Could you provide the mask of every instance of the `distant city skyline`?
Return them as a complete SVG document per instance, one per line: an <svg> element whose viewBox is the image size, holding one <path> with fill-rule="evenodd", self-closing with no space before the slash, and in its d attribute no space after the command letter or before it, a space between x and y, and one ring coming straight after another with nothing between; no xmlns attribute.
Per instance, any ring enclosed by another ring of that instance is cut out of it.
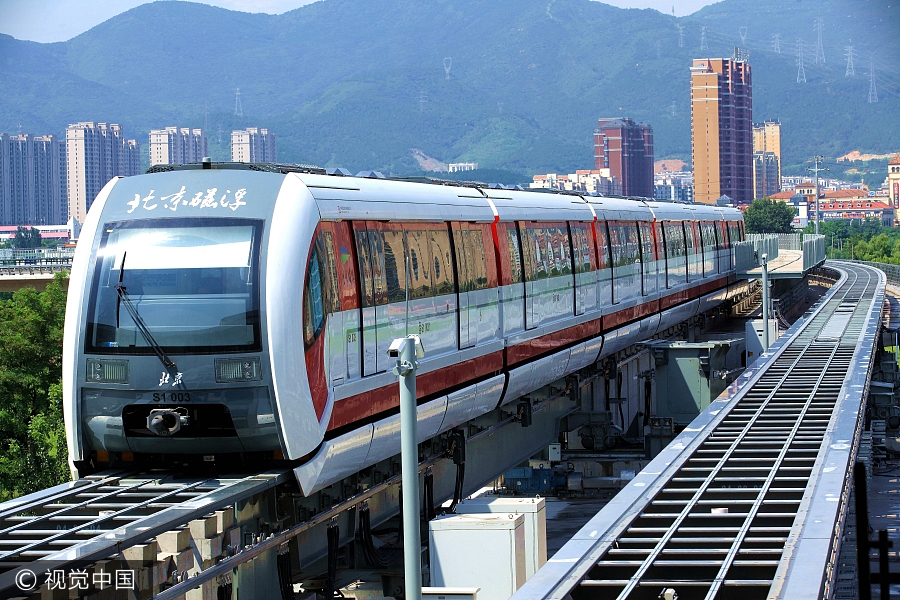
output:
<svg viewBox="0 0 900 600"><path fill-rule="evenodd" d="M0 4L0 32L20 39L46 43L68 40L121 13L146 3L146 0L3 0ZM666 14L674 12L677 17L685 16L715 2L715 0L601 0L605 3L622 8L655 9ZM317 0L198 0L203 3L232 10L273 14L281 14Z"/></svg>

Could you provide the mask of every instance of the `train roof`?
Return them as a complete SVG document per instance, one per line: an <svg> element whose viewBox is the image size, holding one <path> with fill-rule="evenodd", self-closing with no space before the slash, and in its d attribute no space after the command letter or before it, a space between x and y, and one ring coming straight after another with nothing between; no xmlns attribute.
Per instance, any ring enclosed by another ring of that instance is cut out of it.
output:
<svg viewBox="0 0 900 600"><path fill-rule="evenodd" d="M160 165L152 167L147 173L166 173L169 178L176 176L178 171L232 171L235 177L241 171L284 177L297 177L307 187L316 202L322 219L401 220L461 220L489 222L495 220L494 208L501 221L531 220L592 220L594 216L606 220L741 220L741 212L733 208L696 204L671 203L639 198L607 197L543 189L539 190L469 181L450 181L427 177L387 177L376 171L365 171L353 176L344 169L323 169L314 165L254 163L219 163L206 162L183 165Z"/></svg>

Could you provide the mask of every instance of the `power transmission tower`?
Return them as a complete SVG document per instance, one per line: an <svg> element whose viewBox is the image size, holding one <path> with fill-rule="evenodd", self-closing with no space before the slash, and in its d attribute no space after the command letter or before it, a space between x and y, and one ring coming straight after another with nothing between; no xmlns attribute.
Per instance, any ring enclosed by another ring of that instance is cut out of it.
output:
<svg viewBox="0 0 900 600"><path fill-rule="evenodd" d="M780 34L777 34L773 35L773 44L775 53L776 53L780 54L781 52L780 44L781 38Z"/></svg>
<svg viewBox="0 0 900 600"><path fill-rule="evenodd" d="M220 144L222 143L222 127L221 123L219 124L218 125L218 130L217 143Z"/></svg>
<svg viewBox="0 0 900 600"><path fill-rule="evenodd" d="M798 39L797 44L797 62L798 66L797 83L807 83L805 72L804 65L804 43L802 39Z"/></svg>
<svg viewBox="0 0 900 600"><path fill-rule="evenodd" d="M818 155L814 157L814 167L805 169L809 172L814 173L815 179L815 233L819 234L819 223L820 219L819 210L820 198L819 175L820 172L827 172L831 170L820 166L825 157Z"/></svg>
<svg viewBox="0 0 900 600"><path fill-rule="evenodd" d="M815 55L815 61L817 65L820 64L820 58L821 60L821 64L826 64L822 40L822 35L824 24L823 18L816 18L815 23L815 29L817 33L817 39Z"/></svg>
<svg viewBox="0 0 900 600"><path fill-rule="evenodd" d="M236 116L243 117L243 112L239 87L236 91L236 96L234 114Z"/></svg>
<svg viewBox="0 0 900 600"><path fill-rule="evenodd" d="M503 103L499 101L498 100L497 106L498 104L498 114L502 114L503 107Z"/></svg>
<svg viewBox="0 0 900 600"><path fill-rule="evenodd" d="M874 69L874 53L870 53L870 64L869 68L870 80L870 84L868 96L868 103L878 103L878 97L875 78Z"/></svg>
<svg viewBox="0 0 900 600"><path fill-rule="evenodd" d="M424 89L420 89L419 96L418 100L420 113L424 113L425 109L425 105L427 102L427 97Z"/></svg>
<svg viewBox="0 0 900 600"><path fill-rule="evenodd" d="M747 32L747 26L743 26L739 28L739 32L743 47L745 43Z"/></svg>
<svg viewBox="0 0 900 600"><path fill-rule="evenodd" d="M706 35L707 26L701 26L701 39L700 50L708 50Z"/></svg>
<svg viewBox="0 0 900 600"><path fill-rule="evenodd" d="M671 110L671 115L672 117L676 117L676 101L672 101L670 106Z"/></svg>
<svg viewBox="0 0 900 600"><path fill-rule="evenodd" d="M855 76L855 71L853 59L854 57L854 48L852 45L845 47L845 55L847 59L847 64L845 74L845 76Z"/></svg>
<svg viewBox="0 0 900 600"><path fill-rule="evenodd" d="M682 25L676 25L679 31L679 36L678 47L684 47L684 26Z"/></svg>
<svg viewBox="0 0 900 600"><path fill-rule="evenodd" d="M445 57L443 61L444 71L445 69L446 79L449 80L450 78L450 72L452 64L452 58L450 57Z"/></svg>
<svg viewBox="0 0 900 600"><path fill-rule="evenodd" d="M661 59L661 42L657 40L656 45L656 51L657 59Z"/></svg>
<svg viewBox="0 0 900 600"><path fill-rule="evenodd" d="M205 102L204 107L204 126L203 131L205 135L208 131L208 102Z"/></svg>

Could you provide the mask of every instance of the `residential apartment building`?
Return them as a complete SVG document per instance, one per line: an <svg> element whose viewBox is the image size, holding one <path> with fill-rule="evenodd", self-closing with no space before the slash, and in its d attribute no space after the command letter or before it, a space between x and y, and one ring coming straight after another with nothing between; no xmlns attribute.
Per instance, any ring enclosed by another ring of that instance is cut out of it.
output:
<svg viewBox="0 0 900 600"><path fill-rule="evenodd" d="M692 146L695 198L698 203L715 204L720 197L726 195L737 205L749 204L753 198L752 82L750 65L746 60L705 58L694 60L690 70L691 80Z"/></svg>
<svg viewBox="0 0 900 600"><path fill-rule="evenodd" d="M244 130L232 130L231 143L232 161L237 162L249 163L264 162L273 163L277 162L275 134L268 131L268 129L251 127Z"/></svg>
<svg viewBox="0 0 900 600"><path fill-rule="evenodd" d="M69 215L79 223L83 223L90 206L105 184L114 177L136 175L140 173L140 146L136 140L126 140L120 125L97 122L82 122L69 125L66 131L66 174Z"/></svg>
<svg viewBox="0 0 900 600"><path fill-rule="evenodd" d="M648 124L635 122L629 118L600 118L594 134L594 170L609 169L612 177L621 182L622 194L628 196L641 196L651 198L654 194L653 176L654 172L654 146L652 129Z"/></svg>
<svg viewBox="0 0 900 600"><path fill-rule="evenodd" d="M688 203L693 202L694 198L693 173L686 171L679 172L667 172L659 173L654 176L654 199L661 201Z"/></svg>
<svg viewBox="0 0 900 600"><path fill-rule="evenodd" d="M598 170L577 170L572 174L565 175L553 173L533 176L533 182L528 186L532 189L551 189L565 191L573 191L586 194L600 196L623 196L621 182L615 177L611 175L610 169L600 169Z"/></svg>
<svg viewBox="0 0 900 600"><path fill-rule="evenodd" d="M208 155L208 149L207 138L203 130L198 128L188 128L169 127L159 130L151 130L149 135L150 147L150 165L198 163Z"/></svg>
<svg viewBox="0 0 900 600"><path fill-rule="evenodd" d="M7 226L32 225L56 225L65 224L68 218L67 192L65 178L65 147L57 136L49 135L37 136L25 134L15 135L0 134L0 225Z"/></svg>
<svg viewBox="0 0 900 600"><path fill-rule="evenodd" d="M781 191L781 121L764 121L763 123L753 123L753 152L754 156L759 152L770 153L774 155L778 168L775 183L771 182L771 177L767 177L763 176L764 185L766 189L770 189L775 188L775 192L768 193L777 193ZM761 196L758 189L754 194L754 198L764 198L765 195ZM754 183L760 180L754 170L753 179ZM756 163L754 159L753 168L756 169Z"/></svg>
<svg viewBox="0 0 900 600"><path fill-rule="evenodd" d="M754 199L771 197L774 194L780 192L780 186L779 182L780 178L779 171L780 163L778 158L774 153L768 152L754 152L753 159Z"/></svg>

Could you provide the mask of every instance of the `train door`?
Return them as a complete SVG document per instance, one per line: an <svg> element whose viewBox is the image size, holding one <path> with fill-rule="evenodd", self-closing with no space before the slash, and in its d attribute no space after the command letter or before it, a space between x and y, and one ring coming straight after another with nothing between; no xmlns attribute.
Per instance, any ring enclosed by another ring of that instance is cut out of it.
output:
<svg viewBox="0 0 900 600"><path fill-rule="evenodd" d="M645 222L639 222L639 229L642 263L643 268L642 287L642 291L643 295L649 295L657 292L657 278L658 258L656 254L656 245L653 238L652 224Z"/></svg>
<svg viewBox="0 0 900 600"><path fill-rule="evenodd" d="M470 229L467 224L454 222L452 226L456 259L459 312L459 345L460 349L474 346L477 342L477 311L478 307L475 292L478 288L479 279L486 269L483 245L483 235L481 229Z"/></svg>
<svg viewBox="0 0 900 600"><path fill-rule="evenodd" d="M362 352L361 363L363 377L380 372L377 358L378 342L377 328L378 324L377 314L379 302L383 304L384 288L382 262L380 258L382 245L379 233L372 222L354 222L353 227L358 267L360 295L360 332Z"/></svg>
<svg viewBox="0 0 900 600"><path fill-rule="evenodd" d="M609 243L608 227L606 221L598 221L594 223L594 233L596 240L597 259L598 301L601 307L612 304L612 261Z"/></svg>
<svg viewBox="0 0 900 600"><path fill-rule="evenodd" d="M570 237L574 262L575 292L575 315L583 314L588 310L594 310L597 304L597 294L596 263L590 223L574 223L570 224Z"/></svg>
<svg viewBox="0 0 900 600"><path fill-rule="evenodd" d="M525 329L534 329L538 323L536 305L540 301L538 292L539 288L536 284L536 275L538 267L540 251L538 242L526 222L519 222L522 246L522 261L525 286Z"/></svg>
<svg viewBox="0 0 900 600"><path fill-rule="evenodd" d="M409 290L407 276L407 260L408 254L405 242L405 232L400 224L390 223L379 223L382 246L381 254L384 278L385 301L378 305L376 313L378 324L376 331L377 343L377 357L379 372L393 367L396 361L389 358L387 352L392 340L406 336L411 316L406 298Z"/></svg>
<svg viewBox="0 0 900 600"><path fill-rule="evenodd" d="M519 234L515 223L501 223L497 225L498 235L500 262L506 265L501 269L500 294L502 329L504 335L524 330L525 316L525 296L522 257L521 259Z"/></svg>

